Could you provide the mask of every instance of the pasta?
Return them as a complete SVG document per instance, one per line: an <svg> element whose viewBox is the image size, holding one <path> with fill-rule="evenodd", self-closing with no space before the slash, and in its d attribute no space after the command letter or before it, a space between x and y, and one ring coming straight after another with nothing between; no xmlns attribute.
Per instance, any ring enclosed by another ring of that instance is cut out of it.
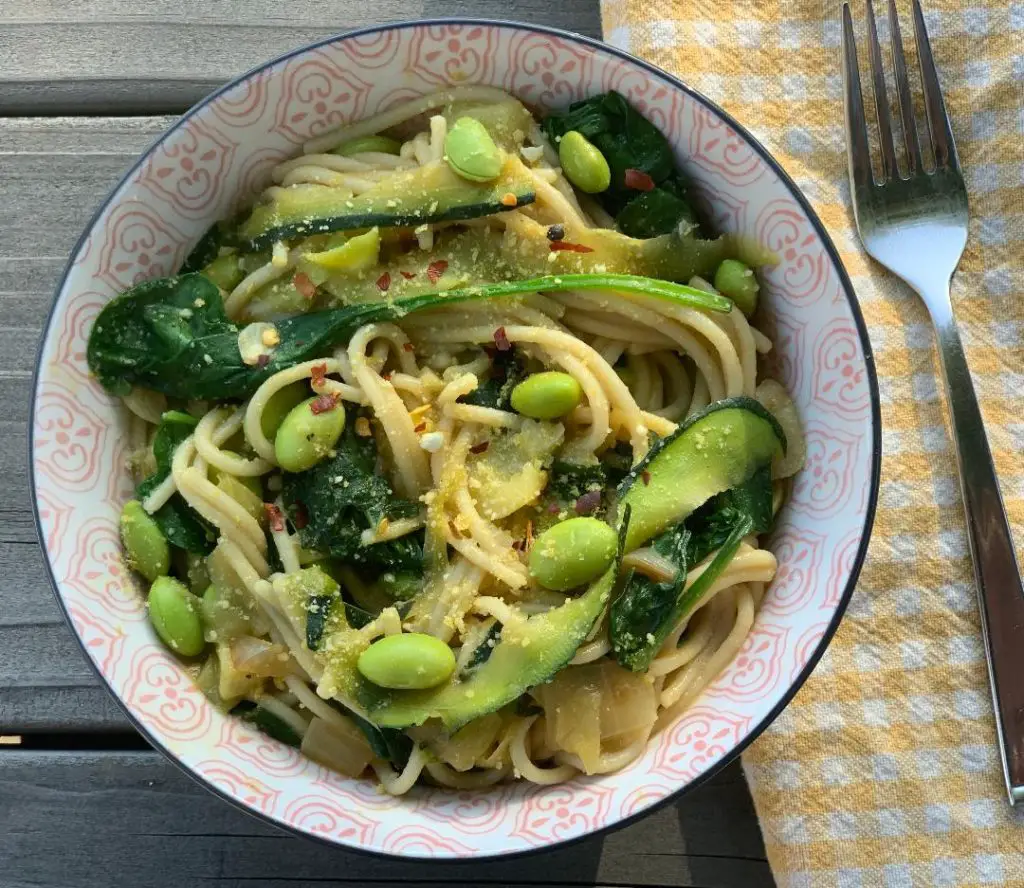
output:
<svg viewBox="0 0 1024 888"><path fill-rule="evenodd" d="M490 87L465 86L423 97L309 141L302 156L282 162L246 222L212 229L182 275L128 292L101 313L90 339L90 365L130 413L137 502L121 521L127 561L152 584L149 607L160 639L183 657L211 702L350 777L372 775L389 794L404 794L421 782L470 791L514 778L546 785L624 768L707 687L741 649L777 564L759 544L805 455L798 415L785 389L760 371L772 341L750 324L758 287L735 242L703 239L667 142L616 93L595 98L607 120L666 153L660 170L622 167L639 147L615 132L594 132L584 157L568 156L559 139L591 105L539 121L513 97Z"/></svg>

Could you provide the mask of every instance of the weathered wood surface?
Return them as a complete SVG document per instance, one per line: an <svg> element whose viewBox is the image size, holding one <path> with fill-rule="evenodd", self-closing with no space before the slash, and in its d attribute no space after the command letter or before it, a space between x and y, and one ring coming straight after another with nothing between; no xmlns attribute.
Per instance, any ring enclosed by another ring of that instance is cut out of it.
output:
<svg viewBox="0 0 1024 888"><path fill-rule="evenodd" d="M381 3L354 9L357 4L281 2L183 4L166 0L128 5L94 0L87 2L0 2L0 116L0 127L0 492L0 734L25 734L25 748L0 747L0 888L43 886L126 888L220 884L252 887L321 884L698 886L708 888L772 884L750 798L737 765L683 800L611 835L512 862L451 865L396 863L333 849L276 832L200 789L154 751L109 751L135 747L128 724L86 664L53 601L35 534L29 499L27 429L31 374L41 329L67 255L93 211L124 170L173 119L152 114L179 111L240 70L309 40L375 20L464 13L532 20L598 34L597 5L589 0L545 4L539 0L452 0L441 8ZM46 117L65 112L105 116Z"/></svg>
<svg viewBox="0 0 1024 888"><path fill-rule="evenodd" d="M222 0L201 3L176 0L145 0L126 4L117 0L4 0L0 5L0 114L149 114L181 111L229 79L274 56L337 33L374 24L428 17L473 17L537 22L599 38L600 22L597 0L447 0L441 3L422 0L374 0L370 2L342 2L338 0L251 0L245 3Z"/></svg>
<svg viewBox="0 0 1024 888"><path fill-rule="evenodd" d="M742 775L736 767L694 792L685 802L665 808L617 832L552 851L509 861L452 864L399 862L343 851L279 832L194 786L190 779L153 752L18 752L0 754L0 887L45 886L74 888L232 886L259 888L309 886L329 881L341 884L564 886L694 886L698 888L751 888L771 883Z"/></svg>

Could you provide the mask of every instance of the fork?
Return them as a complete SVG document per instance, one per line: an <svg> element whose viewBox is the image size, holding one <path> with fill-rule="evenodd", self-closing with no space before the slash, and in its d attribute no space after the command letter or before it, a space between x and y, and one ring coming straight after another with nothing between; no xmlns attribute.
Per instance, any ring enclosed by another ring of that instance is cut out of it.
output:
<svg viewBox="0 0 1024 888"><path fill-rule="evenodd" d="M850 181L857 228L867 253L913 288L925 302L934 326L952 425L995 712L998 741L1010 805L1024 799L1024 592L993 462L950 299L950 282L964 251L968 230L967 192L919 1L912 0L914 30L920 66L928 137L935 163L932 171L925 168L912 101L895 2L888 0L892 62L906 152L907 175L899 171L872 0L866 0L870 63L881 157L881 180L873 175L850 4L844 1L842 13L844 96Z"/></svg>

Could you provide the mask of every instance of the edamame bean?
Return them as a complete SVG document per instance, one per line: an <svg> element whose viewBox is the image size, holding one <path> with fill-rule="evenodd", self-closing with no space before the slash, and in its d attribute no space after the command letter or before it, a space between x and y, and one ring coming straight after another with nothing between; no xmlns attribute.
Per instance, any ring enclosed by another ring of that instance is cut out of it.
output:
<svg viewBox="0 0 1024 888"><path fill-rule="evenodd" d="M750 317L756 309L758 299L759 285L753 270L741 261L733 259L726 259L721 263L716 271L713 284L718 291L733 300L746 317Z"/></svg>
<svg viewBox="0 0 1024 888"><path fill-rule="evenodd" d="M559 160L563 171L569 181L583 192L593 194L604 192L610 187L611 175L608 163L601 151L577 131L573 130L563 135L558 146Z"/></svg>
<svg viewBox="0 0 1024 888"><path fill-rule="evenodd" d="M567 520L553 526L538 537L530 551L529 566L531 575L544 587L556 591L567 591L596 579L611 565L617 551L617 535L612 527L593 517L580 517Z"/></svg>
<svg viewBox="0 0 1024 888"><path fill-rule="evenodd" d="M168 542L156 521L143 508L138 500L130 500L125 505L120 516L120 533L125 552L125 560L129 567L139 573L151 582L161 575L167 574L170 564L170 550Z"/></svg>
<svg viewBox="0 0 1024 888"><path fill-rule="evenodd" d="M195 656L202 652L205 646L199 600L179 581L170 577L160 576L152 583L148 598L150 620L158 636L173 651L183 656Z"/></svg>
<svg viewBox="0 0 1024 888"><path fill-rule="evenodd" d="M370 135L357 138L344 143L335 149L333 153L343 156L350 156L361 153L374 152L396 155L400 153L401 143L393 138L381 135Z"/></svg>
<svg viewBox="0 0 1024 888"><path fill-rule="evenodd" d="M340 400L329 403L331 396L323 395L302 401L289 412L279 427L274 442L276 459L281 468L289 472L300 472L310 469L331 452L341 435L345 424L345 410Z"/></svg>
<svg viewBox="0 0 1024 888"><path fill-rule="evenodd" d="M473 117L462 117L457 119L448 132L444 142L445 157L452 170L461 177L476 182L487 182L497 177L501 172L503 164L503 156L484 125Z"/></svg>
<svg viewBox="0 0 1024 888"><path fill-rule="evenodd" d="M419 633L405 633L383 637L371 645L358 657L357 668L364 677L378 686L393 689L423 689L435 687L448 680L455 670L456 660L453 652L449 646L435 636Z"/></svg>
<svg viewBox="0 0 1024 888"><path fill-rule="evenodd" d="M535 419L546 420L555 419L566 415L579 405L582 395L582 389L576 379L567 373L555 371L546 371L531 375L514 387L511 396L511 404L518 413Z"/></svg>
<svg viewBox="0 0 1024 888"><path fill-rule="evenodd" d="M293 408L307 398L309 389L305 381L298 381L280 389L272 395L265 406L260 418L261 427L264 435L272 442L285 418Z"/></svg>
<svg viewBox="0 0 1024 888"><path fill-rule="evenodd" d="M202 274L222 290L231 291L241 282L245 275L239 265L239 257L235 254L226 254L215 259L202 270Z"/></svg>

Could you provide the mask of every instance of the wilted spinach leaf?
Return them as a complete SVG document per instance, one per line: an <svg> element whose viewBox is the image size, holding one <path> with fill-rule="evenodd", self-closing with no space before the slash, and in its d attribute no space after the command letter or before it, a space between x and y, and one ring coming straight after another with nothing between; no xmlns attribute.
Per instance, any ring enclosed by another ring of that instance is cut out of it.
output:
<svg viewBox="0 0 1024 888"><path fill-rule="evenodd" d="M651 546L657 553L675 565L678 571L673 581L660 583L637 573L630 574L621 592L611 605L609 628L614 658L623 666L634 671L646 669L668 635L683 617L689 613L731 560L744 536L769 530L772 523L772 499L770 467L764 467L744 484L714 497L686 520L655 539ZM718 553L699 578L688 590L684 589L688 571L716 549Z"/></svg>
<svg viewBox="0 0 1024 888"><path fill-rule="evenodd" d="M361 545L361 535L364 530L377 526L383 518L393 520L415 516L420 508L416 504L397 497L386 479L375 474L376 450L372 438L358 436L352 417L335 449L335 455L309 470L299 473L283 473L282 496L290 517L299 529L300 540L305 547L329 554L347 563L383 570L420 572L422 560L422 532L367 546Z"/></svg>
<svg viewBox="0 0 1024 888"><path fill-rule="evenodd" d="M474 390L460 399L463 403L505 410L510 406L512 389L527 376L524 362L518 351L514 348L504 351L495 351L491 364L490 376Z"/></svg>
<svg viewBox="0 0 1024 888"><path fill-rule="evenodd" d="M345 709L344 714L353 719L366 737L373 752L376 757L390 762L399 770L404 768L413 750L413 740L400 730L389 728L380 728L363 718Z"/></svg>
<svg viewBox="0 0 1024 888"><path fill-rule="evenodd" d="M685 197L686 183L676 168L673 151L665 136L618 92L612 91L572 104L566 113L551 115L544 120L543 128L553 144L570 130L578 131L594 144L607 159L611 172L611 187L597 197L607 211L614 216L623 232L634 237L650 237L669 232L681 221L693 221L694 215ZM626 187L626 171L630 168L650 175L657 188L645 193Z"/></svg>
<svg viewBox="0 0 1024 888"><path fill-rule="evenodd" d="M220 221L215 223L206 231L186 258L178 273L183 274L200 271L218 257L220 248L229 244L233 241L234 226L227 222Z"/></svg>
<svg viewBox="0 0 1024 888"><path fill-rule="evenodd" d="M157 522L168 541L173 545L195 554L206 554L212 551L216 537L215 531L198 513L193 510L179 493L175 493L152 517ZM153 449L157 468L155 473L139 484L135 493L142 501L170 475L173 456L176 449L194 430L198 420L188 414L177 411L169 411L164 413L154 438Z"/></svg>
<svg viewBox="0 0 1024 888"><path fill-rule="evenodd" d="M237 716L253 725L264 733L281 742L297 748L301 746L301 738L291 726L273 713L253 702L248 700L243 700L230 710L230 714Z"/></svg>

